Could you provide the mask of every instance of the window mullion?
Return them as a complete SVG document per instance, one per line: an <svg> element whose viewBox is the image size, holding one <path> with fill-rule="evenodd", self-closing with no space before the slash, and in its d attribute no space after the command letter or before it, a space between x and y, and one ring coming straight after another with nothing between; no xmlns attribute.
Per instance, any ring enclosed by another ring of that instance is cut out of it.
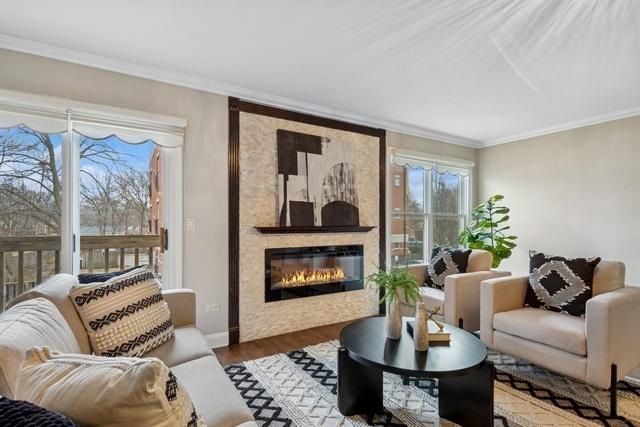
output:
<svg viewBox="0 0 640 427"><path fill-rule="evenodd" d="M63 179L62 192L61 227L60 268L61 272L75 274L79 274L79 251L80 247L79 218L79 185L80 151L78 145L73 137L73 122L69 119L67 122L67 131L63 137L62 146L62 171Z"/></svg>
<svg viewBox="0 0 640 427"><path fill-rule="evenodd" d="M425 202L425 225L424 230L425 232L423 249L424 251L423 258L427 264L430 260L430 255L432 251L433 243L433 215L432 211L433 207L432 193L432 170L424 172L424 184L425 192L424 196Z"/></svg>

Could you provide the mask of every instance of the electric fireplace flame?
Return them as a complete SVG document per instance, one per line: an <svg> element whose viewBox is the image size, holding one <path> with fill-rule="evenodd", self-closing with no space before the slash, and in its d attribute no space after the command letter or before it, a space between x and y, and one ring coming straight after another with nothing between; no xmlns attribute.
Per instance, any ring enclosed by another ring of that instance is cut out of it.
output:
<svg viewBox="0 0 640 427"><path fill-rule="evenodd" d="M332 282L341 281L346 278L344 271L340 266L334 268L312 269L304 268L300 270L284 274L281 280L277 285L284 288L289 287L294 287L318 284L326 282Z"/></svg>

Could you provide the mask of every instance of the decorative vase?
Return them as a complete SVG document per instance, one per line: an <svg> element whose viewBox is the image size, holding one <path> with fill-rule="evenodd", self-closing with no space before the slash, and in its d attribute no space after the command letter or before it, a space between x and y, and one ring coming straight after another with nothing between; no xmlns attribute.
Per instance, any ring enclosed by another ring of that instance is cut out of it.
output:
<svg viewBox="0 0 640 427"><path fill-rule="evenodd" d="M400 303L397 294L394 294L391 300L387 305L386 324L386 334L389 339L399 339L402 334L402 318L400 308Z"/></svg>
<svg viewBox="0 0 640 427"><path fill-rule="evenodd" d="M416 305L416 309L414 330L413 334L414 346L417 351L426 351L429 346L428 321L427 311L423 302L417 302Z"/></svg>

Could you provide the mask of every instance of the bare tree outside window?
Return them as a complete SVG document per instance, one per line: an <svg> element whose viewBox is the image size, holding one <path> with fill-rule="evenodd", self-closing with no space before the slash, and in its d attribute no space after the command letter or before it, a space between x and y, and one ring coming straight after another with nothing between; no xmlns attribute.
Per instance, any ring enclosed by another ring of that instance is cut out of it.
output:
<svg viewBox="0 0 640 427"><path fill-rule="evenodd" d="M49 134L35 131L23 125L7 129L0 129L0 239L5 238L44 236L56 236L60 234L62 201L62 134ZM74 143L79 143L80 159L80 195L81 235L101 235L146 234L149 230L149 193L150 185L147 171L153 143L149 142L134 147L113 137L102 139L93 139L74 134ZM4 283L16 280L17 268L17 254L7 253L4 258ZM23 256L25 280L35 280L35 253L25 252ZM43 260L46 268L45 276L52 272L53 254L46 253Z"/></svg>

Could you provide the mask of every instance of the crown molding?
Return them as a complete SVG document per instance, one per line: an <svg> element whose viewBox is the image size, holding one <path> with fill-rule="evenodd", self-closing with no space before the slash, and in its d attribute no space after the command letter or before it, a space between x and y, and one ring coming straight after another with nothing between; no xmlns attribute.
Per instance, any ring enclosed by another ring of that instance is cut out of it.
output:
<svg viewBox="0 0 640 427"><path fill-rule="evenodd" d="M521 141L532 138L556 133L617 120L636 116L640 116L640 106L630 108L593 116L573 121L566 122L531 131L500 138L485 141L478 143L478 148L484 148L514 142Z"/></svg>
<svg viewBox="0 0 640 427"><path fill-rule="evenodd" d="M241 98L249 101L353 123L398 132L442 142L474 148L479 148L482 142L471 139L422 127L410 125L405 123L357 114L338 110L315 104L275 95L189 74L135 64L25 39L0 33L0 48L36 55L63 61L138 77L217 94Z"/></svg>

